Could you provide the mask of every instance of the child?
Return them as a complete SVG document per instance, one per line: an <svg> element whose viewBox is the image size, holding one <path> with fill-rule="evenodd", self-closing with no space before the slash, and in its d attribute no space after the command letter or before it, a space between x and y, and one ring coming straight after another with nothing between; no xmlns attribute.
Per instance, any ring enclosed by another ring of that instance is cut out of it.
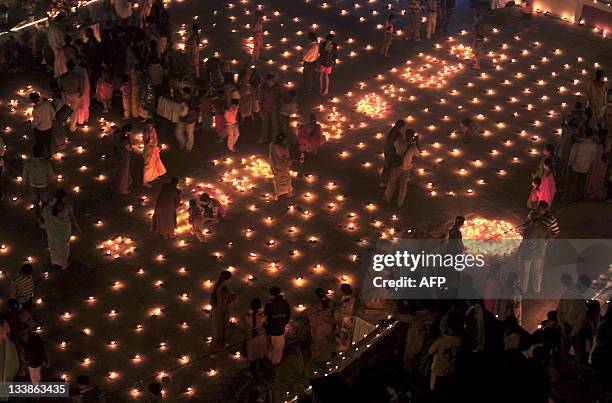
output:
<svg viewBox="0 0 612 403"><path fill-rule="evenodd" d="M202 210L195 199L190 199L188 211L189 217L188 221L191 226L191 233L197 237L200 242L204 242L203 227L203 214Z"/></svg>
<svg viewBox="0 0 612 403"><path fill-rule="evenodd" d="M286 97L283 101L280 110L280 123L281 131L290 136L293 132L291 125L291 120L292 116L297 115L298 110L297 97L297 93L295 89L291 89Z"/></svg>
<svg viewBox="0 0 612 403"><path fill-rule="evenodd" d="M201 206L203 210L204 221L205 223L214 224L218 223L220 218L225 216L225 211L221 203L206 193L204 193L200 196Z"/></svg>
<svg viewBox="0 0 612 403"><path fill-rule="evenodd" d="M218 137L217 143L223 143L226 139L226 135L224 115L225 112L226 100L225 94L223 90L219 90L216 95L213 99L214 121L214 126L217 133Z"/></svg>
<svg viewBox="0 0 612 403"><path fill-rule="evenodd" d="M534 177L532 180L532 188L527 202L527 206L530 210L534 209L539 201L540 197L539 195L540 191L541 179L540 177Z"/></svg>
<svg viewBox="0 0 612 403"><path fill-rule="evenodd" d="M122 78L122 82L120 88L122 98L123 114L123 118L126 120L130 118L131 96L131 88L130 79L128 75L124 74Z"/></svg>
<svg viewBox="0 0 612 403"><path fill-rule="evenodd" d="M332 68L336 65L337 53L337 46L333 39L334 39L334 35L330 33L326 35L326 39L320 45L319 51L320 57L319 56L320 67L320 87L321 95L327 95L329 90L330 76L332 72Z"/></svg>
<svg viewBox="0 0 612 403"><path fill-rule="evenodd" d="M395 28L394 24L395 20L395 14L390 14L385 22L385 28L384 26L385 31L383 45L380 52L385 58L389 57L389 50L392 43L395 32Z"/></svg>
<svg viewBox="0 0 612 403"><path fill-rule="evenodd" d="M112 75L110 69L104 67L101 77L98 81L96 89L96 93L98 100L102 103L103 107L103 113L108 113L112 107L113 85Z"/></svg>

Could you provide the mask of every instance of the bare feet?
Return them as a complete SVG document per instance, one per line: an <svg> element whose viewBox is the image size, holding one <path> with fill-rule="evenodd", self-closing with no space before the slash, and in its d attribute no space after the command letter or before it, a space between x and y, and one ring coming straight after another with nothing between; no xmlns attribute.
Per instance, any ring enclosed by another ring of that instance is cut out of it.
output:
<svg viewBox="0 0 612 403"><path fill-rule="evenodd" d="M142 184L144 185L143 186L147 188L151 188L152 186L150 183L146 182Z"/></svg>

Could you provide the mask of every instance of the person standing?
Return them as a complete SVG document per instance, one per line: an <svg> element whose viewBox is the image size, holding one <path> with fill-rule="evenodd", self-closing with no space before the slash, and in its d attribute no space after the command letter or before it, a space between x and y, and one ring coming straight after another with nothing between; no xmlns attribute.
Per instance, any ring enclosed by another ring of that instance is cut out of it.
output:
<svg viewBox="0 0 612 403"><path fill-rule="evenodd" d="M194 23L192 26L191 32L187 42L187 46L189 55L190 65L194 74L196 78L200 78L200 66L201 62L200 57L200 28L198 24Z"/></svg>
<svg viewBox="0 0 612 403"><path fill-rule="evenodd" d="M350 347L353 339L354 321L354 312L356 300L351 287L349 284L342 284L340 287L340 295L334 313L334 318L336 323L335 328L335 332L336 352L346 352Z"/></svg>
<svg viewBox="0 0 612 403"><path fill-rule="evenodd" d="M247 333L246 345L247 359L250 363L251 373L254 377L261 374L264 362L268 356L268 343L267 336L264 325L266 320L266 316L262 309L262 304L260 298L254 298L250 304L250 311L245 317L248 328Z"/></svg>
<svg viewBox="0 0 612 403"><path fill-rule="evenodd" d="M327 95L329 91L330 79L333 67L336 65L337 55L337 46L334 40L334 35L330 33L326 35L325 41L321 42L319 49L320 74L319 78L320 90L321 95Z"/></svg>
<svg viewBox="0 0 612 403"><path fill-rule="evenodd" d="M227 270L222 270L215 284L210 298L212 327L212 338L211 349L214 350L222 349L225 345L225 340L227 336L229 326L230 304L234 298L228 287L231 280L232 274Z"/></svg>
<svg viewBox="0 0 612 403"><path fill-rule="evenodd" d="M430 380L430 388L441 401L450 401L451 392L454 385L454 379L457 357L462 343L463 323L463 318L457 314L450 314L448 317L448 327L447 332L436 339L431 345L428 350L428 355L432 357Z"/></svg>
<svg viewBox="0 0 612 403"><path fill-rule="evenodd" d="M476 21L472 28L472 33L473 65L473 69L480 70L480 65L481 57L483 50L485 39L483 22L479 13L475 16Z"/></svg>
<svg viewBox="0 0 612 403"><path fill-rule="evenodd" d="M130 164L132 145L130 137L132 133L132 126L128 124L115 131L112 137L113 155L113 159L115 166L115 172L111 186L112 189L115 193L123 195L130 193L133 181L132 178Z"/></svg>
<svg viewBox="0 0 612 403"><path fill-rule="evenodd" d="M461 254L465 251L465 247L463 243L461 229L465 222L465 218L462 216L456 216L453 226L449 229L447 237L447 244L445 249L445 253L454 255Z"/></svg>
<svg viewBox="0 0 612 403"><path fill-rule="evenodd" d="M388 182L390 173L393 168L399 166L401 162L400 156L396 153L394 144L400 137L405 126L405 121L402 119L398 119L395 123L391 130L388 133L385 141L385 145L383 154L384 158L384 163L382 171L382 178L380 184L381 187L386 187Z"/></svg>
<svg viewBox="0 0 612 403"><path fill-rule="evenodd" d="M284 133L280 133L272 143L270 143L269 152L269 158L271 170L273 174L273 182L274 186L275 200L278 200L280 196L286 195L289 198L294 196L292 185L292 181L290 173L291 161L290 152L286 135Z"/></svg>
<svg viewBox="0 0 612 403"><path fill-rule="evenodd" d="M17 300L24 308L29 310L32 306L34 294L33 268L31 264L25 264L20 268L20 273L11 280L9 288L9 298Z"/></svg>
<svg viewBox="0 0 612 403"><path fill-rule="evenodd" d="M608 176L608 160L606 146L606 131L603 129L597 139L597 146L594 160L591 165L586 180L585 195L589 198L605 199L607 194L606 184L606 180Z"/></svg>
<svg viewBox="0 0 612 403"><path fill-rule="evenodd" d="M5 144L3 138L2 140L2 136L0 136L0 201L2 201L3 200L5 196L3 190L3 181L2 176L4 165L4 158L6 150Z"/></svg>
<svg viewBox="0 0 612 403"><path fill-rule="evenodd" d="M568 180L567 201L574 201L583 197L585 189L586 179L591 166L595 160L597 153L597 145L592 141L593 133L592 129L586 128L584 137L578 139L572 146L569 158L570 171Z"/></svg>
<svg viewBox="0 0 612 403"><path fill-rule="evenodd" d="M298 113L297 92L295 89L291 89L282 100L282 102L279 113L280 127L281 132L286 133L290 138L295 138L294 129L291 124L292 122L292 118L296 117Z"/></svg>
<svg viewBox="0 0 612 403"><path fill-rule="evenodd" d="M230 152L235 152L236 150L235 146L237 142L240 135L238 123L238 117L240 101L237 99L232 99L229 106L224 113L224 121L227 140L227 147Z"/></svg>
<svg viewBox="0 0 612 403"><path fill-rule="evenodd" d="M389 175L389 180L382 199L387 202L391 202L399 183L399 189L397 201L397 207L403 206L407 191L408 184L411 178L411 173L414 159L418 152L417 136L412 129L408 129L403 135L394 142L395 153L399 156L400 165L392 168Z"/></svg>
<svg viewBox="0 0 612 403"><path fill-rule="evenodd" d="M163 184L157 198L152 219L152 231L159 233L164 239L171 239L174 235L174 231L176 227L177 219L177 215L176 210L180 203L180 197L181 191L178 189L179 179L174 176L169 183Z"/></svg>
<svg viewBox="0 0 612 403"><path fill-rule="evenodd" d="M69 60L66 64L67 72L61 75L59 79L65 103L72 109L72 112L69 119L69 128L70 132L74 132L77 128L79 111L81 107L81 102L83 95L83 81L81 75L76 70L76 65L73 60Z"/></svg>
<svg viewBox="0 0 612 403"><path fill-rule="evenodd" d="M65 18L64 14L60 13L55 18L50 20L49 26L47 30L48 43L53 53L54 64L53 66L54 78L57 78L66 72L66 57L63 50L65 45L65 37L64 26Z"/></svg>
<svg viewBox="0 0 612 403"><path fill-rule="evenodd" d="M531 185L531 190L526 204L529 210L531 210L535 208L536 207L540 197L539 193L540 193L541 178L533 175Z"/></svg>
<svg viewBox="0 0 612 403"><path fill-rule="evenodd" d="M90 110L90 96L91 91L90 76L90 72L89 67L83 58L79 57L78 67L77 68L82 80L82 96L80 106L78 113L77 122L80 125L87 123L89 118Z"/></svg>
<svg viewBox="0 0 612 403"><path fill-rule="evenodd" d="M282 359L285 342L285 329L291 318L291 307L281 294L281 290L277 287L271 287L269 293L272 298L265 306L264 311L266 318L266 332L270 336L271 348L268 356L273 366L278 365Z"/></svg>
<svg viewBox="0 0 612 403"><path fill-rule="evenodd" d="M537 295L541 292L541 287L544 263L544 258L546 250L546 240L549 236L549 230L546 224L541 220L537 219L537 215L532 215L523 233L523 238L519 247L518 252L520 272L520 287L523 294L527 293L529 289L530 282L533 290Z"/></svg>
<svg viewBox="0 0 612 403"><path fill-rule="evenodd" d="M239 79L238 88L240 95L239 110L240 122L241 126L248 119L252 120L254 115L257 111L257 93L251 82L253 74L253 69L249 67Z"/></svg>
<svg viewBox="0 0 612 403"><path fill-rule="evenodd" d="M316 70L318 63L319 55L319 45L317 35L313 32L309 32L308 36L309 42L302 55L303 69L303 91L306 95L317 92L316 85Z"/></svg>
<svg viewBox="0 0 612 403"><path fill-rule="evenodd" d="M321 124L317 123L316 116L311 114L308 123L300 126L298 130L297 141L298 139L299 150L302 155L305 154L317 155L320 147L323 143L325 141L322 132Z"/></svg>
<svg viewBox="0 0 612 403"><path fill-rule="evenodd" d="M0 378L4 382L12 382L18 373L20 368L20 359L19 354L14 342L11 340L10 333L10 326L6 319L2 318L0 321L0 360L3 364L0 368Z"/></svg>
<svg viewBox="0 0 612 403"><path fill-rule="evenodd" d="M426 38L431 40L431 36L436 33L436 29L438 14L438 0L427 0L427 4L428 8L427 12L426 31Z"/></svg>
<svg viewBox="0 0 612 403"><path fill-rule="evenodd" d="M389 57L389 52L393 39L395 35L395 15L391 13L385 21L383 45L382 45L380 53L385 58Z"/></svg>
<svg viewBox="0 0 612 403"><path fill-rule="evenodd" d="M51 141L52 129L56 112L51 103L46 99L42 99L39 93L34 92L29 95L29 100L33 103L32 114L32 124L35 143L36 144L41 146L43 150L43 155L48 158L51 156Z"/></svg>
<svg viewBox="0 0 612 403"><path fill-rule="evenodd" d="M420 36L420 29L421 13L422 9L420 0L410 0L409 10L408 11L409 23L407 32L406 36L406 40L413 40L417 42L421 41Z"/></svg>
<svg viewBox="0 0 612 403"><path fill-rule="evenodd" d="M258 142L269 142L277 136L279 132L279 121L280 97L280 89L278 85L275 81L275 76L269 72L265 77L263 82L259 87L259 101L261 110L260 114L262 121L260 138L259 138Z"/></svg>
<svg viewBox="0 0 612 403"><path fill-rule="evenodd" d="M23 164L22 179L24 186L29 187L32 193L33 210L37 221L41 223L41 210L42 204L46 203L48 199L49 185L57 180L56 175L54 171L50 160L43 158L42 146L36 145L32 149L32 158L26 159Z"/></svg>
<svg viewBox="0 0 612 403"><path fill-rule="evenodd" d="M311 342L311 359L315 361L326 361L331 351L330 348L332 344L334 327L333 309L330 307L330 303L325 290L321 288L316 288L315 293L319 301L314 308L314 312L309 313L308 317L310 326Z"/></svg>
<svg viewBox="0 0 612 403"><path fill-rule="evenodd" d="M263 31L264 15L260 10L255 13L255 23L253 26L253 53L251 61L254 64L259 63L259 56L264 45L263 40Z"/></svg>
<svg viewBox="0 0 612 403"><path fill-rule="evenodd" d="M146 129L143 135L144 145L143 157L144 161L143 176L143 186L147 187L151 187L150 183L167 172L166 168L161 160L160 153L160 148L158 145L158 138L154 122L150 119L146 119Z"/></svg>
<svg viewBox="0 0 612 403"><path fill-rule="evenodd" d="M37 384L42 380L41 371L41 367L48 362L47 355L43 341L37 332L30 332L27 337L27 341L23 349L24 360L27 367L30 380L33 384Z"/></svg>
<svg viewBox="0 0 612 403"><path fill-rule="evenodd" d="M593 115L597 121L601 117L603 108L605 104L605 97L606 91L609 85L607 81L604 81L605 72L602 70L597 70L595 73L594 79L590 80L587 84L586 90L587 106L591 108L593 112Z"/></svg>
<svg viewBox="0 0 612 403"><path fill-rule="evenodd" d="M440 21L439 26L440 30L445 32L448 31L448 25L452 16L454 10L455 4L455 0L441 0L439 5L441 6L439 11L440 15Z"/></svg>
<svg viewBox="0 0 612 403"><path fill-rule="evenodd" d="M571 348L573 348L576 361L581 364L585 364L587 360L586 347L585 330L587 322L587 305L583 293L590 287L590 281L587 276L581 275L578 279L575 286L562 294L557 307L557 317L560 324L562 333L561 348L561 359L566 362Z"/></svg>
<svg viewBox="0 0 612 403"><path fill-rule="evenodd" d="M81 230L75 215L72 205L66 201L66 192L62 189L58 189L53 200L48 203L42 210L42 216L45 221L45 228L47 235L48 247L50 255L50 261L51 265L64 269L69 266L70 246L70 239L75 229L80 234Z"/></svg>
<svg viewBox="0 0 612 403"><path fill-rule="evenodd" d="M549 207L552 206L555 197L556 189L556 185L555 176L552 159L548 158L544 160L543 167L543 172L540 178L540 183L538 193L538 202L543 201L547 203Z"/></svg>
<svg viewBox="0 0 612 403"><path fill-rule="evenodd" d="M192 93L191 89L188 86L183 89L183 101L181 105L181 111L179 119L175 127L175 137L179 145L179 149L187 151L188 153L192 151L194 144L194 130L197 122L200 109L195 98Z"/></svg>
<svg viewBox="0 0 612 403"><path fill-rule="evenodd" d="M535 172L532 175L532 177L542 177L544 174L544 164L546 159L550 159L552 163L552 167L556 167L555 160L555 148L553 144L547 144L544 148L542 157Z"/></svg>

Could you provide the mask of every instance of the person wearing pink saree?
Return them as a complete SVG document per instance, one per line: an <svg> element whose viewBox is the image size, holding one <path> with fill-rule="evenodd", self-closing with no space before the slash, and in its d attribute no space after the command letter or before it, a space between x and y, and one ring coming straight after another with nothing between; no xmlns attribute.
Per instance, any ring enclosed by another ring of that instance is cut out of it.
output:
<svg viewBox="0 0 612 403"><path fill-rule="evenodd" d="M299 127L297 136L300 153L317 155L318 151L324 140L321 125L317 123L315 115L311 115L308 123Z"/></svg>
<svg viewBox="0 0 612 403"><path fill-rule="evenodd" d="M89 68L82 58L79 61L79 65L78 70L81 75L83 82L83 93L81 99L81 106L78 113L77 121L79 125L87 123L89 118L90 110L90 96L91 91L90 76Z"/></svg>
<svg viewBox="0 0 612 403"><path fill-rule="evenodd" d="M143 186L147 187L151 187L150 183L165 174L167 171L160 157L160 149L158 145L158 138L155 126L153 120L147 118L146 123L146 129L143 135L144 146L143 157L144 161L143 176Z"/></svg>
<svg viewBox="0 0 612 403"><path fill-rule="evenodd" d="M608 173L607 167L608 163L606 155L607 150L606 149L606 131L603 131L598 138L595 158L590 167L586 180L585 195L590 198L605 199L607 195L606 180Z"/></svg>
<svg viewBox="0 0 612 403"><path fill-rule="evenodd" d="M538 201L545 201L551 207L555 197L556 187L555 176L554 176L552 159L546 159L543 163L543 174L540 179L541 180L539 188L538 197Z"/></svg>

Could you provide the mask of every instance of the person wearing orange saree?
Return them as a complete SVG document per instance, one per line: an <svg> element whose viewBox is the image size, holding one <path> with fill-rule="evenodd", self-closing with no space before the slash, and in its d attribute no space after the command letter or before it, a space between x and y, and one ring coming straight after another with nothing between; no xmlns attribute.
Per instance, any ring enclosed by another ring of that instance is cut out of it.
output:
<svg viewBox="0 0 612 403"><path fill-rule="evenodd" d="M147 187L151 187L150 183L167 172L166 168L161 160L160 153L160 148L158 145L158 138L155 126L153 120L147 118L146 123L146 129L143 136L144 143L143 160L144 158L143 179L143 186Z"/></svg>

